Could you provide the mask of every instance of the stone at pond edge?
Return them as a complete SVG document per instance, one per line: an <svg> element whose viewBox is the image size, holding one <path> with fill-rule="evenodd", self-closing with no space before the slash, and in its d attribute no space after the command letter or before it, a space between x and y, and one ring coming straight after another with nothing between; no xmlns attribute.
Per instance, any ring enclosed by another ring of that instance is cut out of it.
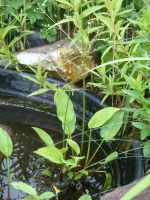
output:
<svg viewBox="0 0 150 200"><path fill-rule="evenodd" d="M100 200L120 200L124 195L126 193L136 184L137 184L139 180L137 181L135 181L129 184L118 188L113 191L108 193L103 196ZM148 188L142 192L132 200L150 200L150 187Z"/></svg>

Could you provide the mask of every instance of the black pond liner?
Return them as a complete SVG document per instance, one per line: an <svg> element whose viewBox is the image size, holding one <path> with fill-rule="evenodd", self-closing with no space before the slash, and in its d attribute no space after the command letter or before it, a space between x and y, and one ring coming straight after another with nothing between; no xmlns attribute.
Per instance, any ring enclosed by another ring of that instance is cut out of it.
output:
<svg viewBox="0 0 150 200"><path fill-rule="evenodd" d="M22 73L19 73L12 69L5 69L2 67L0 67L0 123L6 124L13 123L18 123L29 126L36 126L45 129L51 130L52 132L56 132L57 135L62 133L61 125L56 115L56 108L54 104L53 98L54 96L53 92L48 92L44 94L36 96L28 97L29 94L39 89L39 85L32 82L22 77ZM143 163L142 156L142 152L139 148L139 143L134 141L133 147L135 150L131 152L136 158L118 159L110 164L113 176L113 187L127 184L132 181L143 176ZM97 111L106 106L102 105L99 98L89 93L86 93L86 101L85 124L87 130L87 124L92 115ZM77 125L76 132L81 131L82 117L82 101L83 95L82 91L75 87L74 95L71 97L77 117ZM100 151L105 157L113 151L112 144L108 143L103 146ZM57 83L62 88L65 84L64 82L50 78L46 79L51 83ZM94 135L94 139L99 137L99 131L95 131ZM24 75L34 76L33 74L23 73ZM95 143L97 145L96 140Z"/></svg>

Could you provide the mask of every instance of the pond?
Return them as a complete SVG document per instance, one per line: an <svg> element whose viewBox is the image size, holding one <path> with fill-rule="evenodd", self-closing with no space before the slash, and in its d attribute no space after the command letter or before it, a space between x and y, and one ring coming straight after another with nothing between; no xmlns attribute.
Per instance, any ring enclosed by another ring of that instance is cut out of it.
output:
<svg viewBox="0 0 150 200"><path fill-rule="evenodd" d="M33 152L44 145L43 144L31 127L39 127L45 130L49 133L56 143L62 141L62 130L61 125L56 115L56 108L53 99L53 93L51 92L37 96L32 97L28 97L28 94L38 89L39 86L22 77L22 74L18 73L11 69L5 70L0 68L0 123L5 125L11 127L12 131L11 137L14 145L14 150L11 159L11 165L12 181L23 181L35 187L39 193L46 191L52 191L56 194L59 190L58 197L59 200L69 199L76 200L83 194L86 193L92 195L93 200L97 200L104 191L104 184L107 176L103 173L91 173L79 181L70 181L60 173L60 168L55 166L49 162L38 156ZM139 157L130 159L126 158L119 158L106 166L102 169L112 176L111 188L126 184L142 176L143 170L142 172L141 161L137 158ZM80 139L83 113L82 107L83 91L76 89L72 98L73 103L77 117L76 129L75 133L80 135L75 139L79 143ZM93 95L86 93L85 101L86 105L85 120L85 131L87 131L87 123L91 116L98 110L106 106L101 104L100 100ZM1 199L7 199L7 182L6 173L7 169L6 164L6 160L2 157L0 157L0 195ZM96 162L101 160L115 150L113 143L103 144L94 161ZM98 146L99 135L99 131L94 131L91 154L93 154ZM26 195L11 188L11 199L23 199ZM54 82L63 87L64 83L53 79L48 79L49 82ZM50 177L43 175L43 170L49 169L50 173ZM88 131L86 134L85 140L88 140ZM85 145L84 151L87 150ZM137 159L139 164L137 166ZM27 74L31 76L33 74Z"/></svg>
<svg viewBox="0 0 150 200"><path fill-rule="evenodd" d="M23 181L31 185L36 188L39 193L41 193L45 191L49 191L56 192L56 187L60 192L58 198L59 200L68 199L77 200L83 193L88 193L96 197L92 199L97 199L103 190L103 186L106 178L104 174L100 173L92 174L92 173L85 177L79 181L69 181L67 177L62 177L62 174L60 174L60 169L37 155L33 152L43 145L41 141L31 127L25 125L15 124L8 124L11 128L11 137L13 141L14 146L14 150L11 159L11 165L12 181ZM8 192L7 181L7 170L6 159L1 156L0 161L0 186L1 190L0 191L0 195L1 199L7 199ZM21 199L27 195L15 190L11 187L10 192L11 199ZM55 143L59 143L60 138L57 133L52 133L50 130L46 132L50 132L55 141ZM109 166L105 168L106 171L112 174L112 178L115 174L116 170L115 170ZM44 172L47 168L51 173L50 177L44 175ZM111 184L113 188L116 184L116 180Z"/></svg>

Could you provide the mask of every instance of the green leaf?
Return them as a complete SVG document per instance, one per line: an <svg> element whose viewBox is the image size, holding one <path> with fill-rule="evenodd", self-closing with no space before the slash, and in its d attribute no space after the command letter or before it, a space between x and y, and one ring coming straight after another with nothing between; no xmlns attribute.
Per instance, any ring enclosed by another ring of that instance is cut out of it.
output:
<svg viewBox="0 0 150 200"><path fill-rule="evenodd" d="M99 10L105 6L92 6L94 7L90 7L83 11L82 13L82 17L86 17L90 15L98 10Z"/></svg>
<svg viewBox="0 0 150 200"><path fill-rule="evenodd" d="M55 144L54 143L52 139L49 134L48 134L43 130L39 128L35 127L32 127L38 135L47 146L51 146Z"/></svg>
<svg viewBox="0 0 150 200"><path fill-rule="evenodd" d="M125 194L120 200L131 200L135 198L133 197L135 197L140 193L150 186L150 174L146 176L139 182L134 186L126 193Z"/></svg>
<svg viewBox="0 0 150 200"><path fill-rule="evenodd" d="M39 81L38 81L34 78L26 75L22 75L23 77L31 81L32 82L37 83L35 84L40 84Z"/></svg>
<svg viewBox="0 0 150 200"><path fill-rule="evenodd" d="M150 136L150 128L149 130L147 129L142 129L141 132L141 140L143 140L147 137Z"/></svg>
<svg viewBox="0 0 150 200"><path fill-rule="evenodd" d="M46 176L51 177L52 177L52 173L47 169L44 170L43 169L41 173Z"/></svg>
<svg viewBox="0 0 150 200"><path fill-rule="evenodd" d="M28 95L28 97L32 96L36 96L40 94L45 93L50 90L47 88L42 88Z"/></svg>
<svg viewBox="0 0 150 200"><path fill-rule="evenodd" d="M39 199L42 200L46 199L50 199L56 196L55 195L53 192L47 192L49 191L45 192L39 196Z"/></svg>
<svg viewBox="0 0 150 200"><path fill-rule="evenodd" d="M110 173L106 173L106 177L104 185L104 188L102 189L106 190L111 187L112 183L112 175Z"/></svg>
<svg viewBox="0 0 150 200"><path fill-rule="evenodd" d="M69 97L63 90L59 90L59 91L55 93L54 100L55 103L57 108L57 115L60 120L64 123L68 123L68 122L72 121L75 116L75 114L72 102Z"/></svg>
<svg viewBox="0 0 150 200"><path fill-rule="evenodd" d="M105 24L111 33L114 32L113 24L111 20L111 18L107 17L104 16L100 14L96 14L97 17L101 22Z"/></svg>
<svg viewBox="0 0 150 200"><path fill-rule="evenodd" d="M39 149L36 151L34 152L37 154L45 158L54 163L58 164L62 164L63 156L63 152L62 154L61 150L58 149L54 146L47 146L49 147L44 147Z"/></svg>
<svg viewBox="0 0 150 200"><path fill-rule="evenodd" d="M113 5L113 11L115 14L116 15L119 11L121 8L121 7L123 0L117 0L117 3L116 0L114 0L112 1Z"/></svg>
<svg viewBox="0 0 150 200"><path fill-rule="evenodd" d="M70 7L72 7L72 4L65 0L55 0L58 2Z"/></svg>
<svg viewBox="0 0 150 200"><path fill-rule="evenodd" d="M38 195L37 194L36 190L27 184L26 184L22 182L14 182L10 184L17 190L20 190L34 197Z"/></svg>
<svg viewBox="0 0 150 200"><path fill-rule="evenodd" d="M80 200L92 200L91 196L87 194L82 195L79 199Z"/></svg>
<svg viewBox="0 0 150 200"><path fill-rule="evenodd" d="M144 144L143 153L145 157L146 157L150 156L150 140L146 141Z"/></svg>
<svg viewBox="0 0 150 200"><path fill-rule="evenodd" d="M116 152L113 152L105 158L105 160L101 163L106 164L118 158L118 152L114 151Z"/></svg>
<svg viewBox="0 0 150 200"><path fill-rule="evenodd" d="M146 129L150 129L150 126L144 123L140 122L132 122L132 125L137 128L141 130Z"/></svg>
<svg viewBox="0 0 150 200"><path fill-rule="evenodd" d="M77 155L81 154L80 153L80 148L78 144L74 141L70 139L67 139L67 142L72 149L74 150Z"/></svg>
<svg viewBox="0 0 150 200"><path fill-rule="evenodd" d="M74 131L76 127L76 116L74 116L73 120L67 123L62 123L62 127L66 135L71 135Z"/></svg>
<svg viewBox="0 0 150 200"><path fill-rule="evenodd" d="M115 113L111 119L105 123L103 127L101 127L100 134L103 139L107 141L108 140L114 139L112 138L115 137L115 136L119 131L123 123L124 112L118 112L116 113Z"/></svg>
<svg viewBox="0 0 150 200"><path fill-rule="evenodd" d="M88 124L88 126L90 129L93 128L97 128L101 126L109 120L116 112L120 111L120 109L118 108L110 107L106 107L108 108L104 108L94 114L90 120Z"/></svg>
<svg viewBox="0 0 150 200"><path fill-rule="evenodd" d="M0 150L4 156L9 157L11 156L13 150L13 146L12 141L10 137L6 131L1 128L0 129Z"/></svg>
<svg viewBox="0 0 150 200"><path fill-rule="evenodd" d="M18 9L24 5L25 4L25 0L20 0L22 1L18 0L12 0L10 1L8 6L12 7L13 8Z"/></svg>

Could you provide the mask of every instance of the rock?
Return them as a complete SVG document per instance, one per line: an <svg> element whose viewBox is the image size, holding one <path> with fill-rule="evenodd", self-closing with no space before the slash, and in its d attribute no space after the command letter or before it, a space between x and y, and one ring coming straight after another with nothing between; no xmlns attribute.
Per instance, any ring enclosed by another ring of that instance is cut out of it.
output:
<svg viewBox="0 0 150 200"><path fill-rule="evenodd" d="M21 65L33 66L33 67L37 66L41 64L48 72L49 70L49 74L57 78L63 79L65 81L72 81L76 82L80 80L89 73L87 72L94 67L94 61L93 57L89 55L89 53L82 49L82 47L78 44L70 42L67 40L61 40L59 41L54 43L50 45L44 45L39 47L27 49L27 50L20 52L16 54L16 57L18 61Z"/></svg>
<svg viewBox="0 0 150 200"><path fill-rule="evenodd" d="M137 182L138 184L139 179L138 181L135 181L129 184L118 188L113 191L106 194L100 199L102 200L120 200L123 195L129 191ZM150 200L150 187L148 188L142 192L132 200Z"/></svg>

